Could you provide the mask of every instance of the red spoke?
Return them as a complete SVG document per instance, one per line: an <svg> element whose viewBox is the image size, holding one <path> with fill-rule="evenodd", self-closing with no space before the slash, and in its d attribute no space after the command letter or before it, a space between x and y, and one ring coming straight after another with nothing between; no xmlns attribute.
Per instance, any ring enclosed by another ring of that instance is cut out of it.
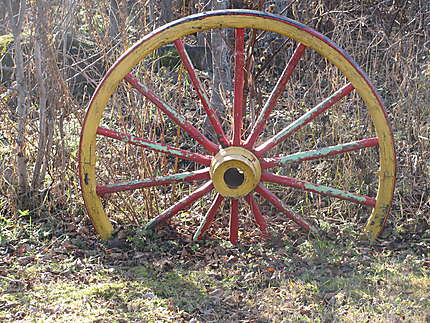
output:
<svg viewBox="0 0 430 323"><path fill-rule="evenodd" d="M245 75L244 66L245 59L244 56L244 29L240 28L235 30L235 59L234 82L234 94L233 117L233 145L237 146L241 144L241 135L243 119L243 103L244 81L244 73Z"/></svg>
<svg viewBox="0 0 430 323"><path fill-rule="evenodd" d="M105 185L101 185L96 187L96 193L99 195L139 189L146 187L151 187L156 186L167 185L176 183L181 182L188 182L200 180L205 180L210 179L209 171L208 167L204 169L191 172L187 172L170 175L162 176L140 180L123 182L119 183Z"/></svg>
<svg viewBox="0 0 430 323"><path fill-rule="evenodd" d="M231 199L231 204L230 225L230 236L229 238L231 243L235 245L238 243L238 238L239 220L238 216L239 210L239 203L238 199L234 199L232 201Z"/></svg>
<svg viewBox="0 0 430 323"><path fill-rule="evenodd" d="M253 214L256 222L262 234L263 238L268 238L269 236L267 229L267 224L266 220L261 213L261 211L259 207L251 193L245 197L245 198L250 207Z"/></svg>
<svg viewBox="0 0 430 323"><path fill-rule="evenodd" d="M209 166L211 162L211 157L206 155L201 154L192 152L168 145L155 142L141 138L135 136L104 128L98 126L97 134L101 135L128 143L134 145L146 148L154 151L163 153L184 159L193 161L202 165Z"/></svg>
<svg viewBox="0 0 430 323"><path fill-rule="evenodd" d="M303 219L300 215L296 214L291 210L275 195L265 187L261 184L258 184L255 190L259 194L271 203L293 221L301 227L308 231L311 231L318 234L318 230L312 225Z"/></svg>
<svg viewBox="0 0 430 323"><path fill-rule="evenodd" d="M290 163L317 159L336 155L369 147L378 146L378 137L373 137L371 138L365 139L342 144L326 147L319 149L301 152L296 153L284 156L279 156L271 158L265 158L261 168L265 169Z"/></svg>
<svg viewBox="0 0 430 323"><path fill-rule="evenodd" d="M322 195L350 201L354 203L374 207L376 203L376 199L370 197L364 196L349 192L326 186L311 183L306 181L279 175L273 174L274 173L263 172L261 179L262 181L271 182L279 184L301 190L316 193Z"/></svg>
<svg viewBox="0 0 430 323"><path fill-rule="evenodd" d="M259 157L272 148L299 130L305 125L312 121L317 117L324 112L334 104L350 93L354 89L353 84L349 83L343 87L324 100L302 116L298 119L293 122L283 129L278 133L256 148L256 155Z"/></svg>
<svg viewBox="0 0 430 323"><path fill-rule="evenodd" d="M306 48L303 44L299 44L283 71L281 76L278 81L266 103L260 113L256 122L253 127L249 136L245 144L245 148L251 149L259 136L263 131L269 117L274 107L277 103L279 97L284 91L286 87L287 83L304 52Z"/></svg>
<svg viewBox="0 0 430 323"><path fill-rule="evenodd" d="M176 214L183 209L191 205L197 200L202 197L213 189L212 181L209 181L203 185L196 190L190 195L185 197L150 221L146 226L146 229L152 229L162 223L167 221Z"/></svg>
<svg viewBox="0 0 430 323"><path fill-rule="evenodd" d="M159 98L149 89L130 73L125 77L126 81L132 85L135 89L149 100L154 104L162 111L174 122L191 136L208 151L215 154L219 151L219 147L215 143L211 141L206 137L196 128L190 123L177 111L164 102Z"/></svg>
<svg viewBox="0 0 430 323"><path fill-rule="evenodd" d="M214 219L217 213L222 201L224 200L223 196L218 193L214 199L212 204L205 216L202 222L196 232L193 239L196 240L200 240L204 234L210 226Z"/></svg>
<svg viewBox="0 0 430 323"><path fill-rule="evenodd" d="M188 54L182 41L179 39L173 42L186 69L188 73L194 88L198 95L211 124L215 132L218 137L218 141L224 146L228 146L229 142L223 130L220 122L217 116L215 111L209 104L209 99L206 92L203 87L197 75L190 58Z"/></svg>

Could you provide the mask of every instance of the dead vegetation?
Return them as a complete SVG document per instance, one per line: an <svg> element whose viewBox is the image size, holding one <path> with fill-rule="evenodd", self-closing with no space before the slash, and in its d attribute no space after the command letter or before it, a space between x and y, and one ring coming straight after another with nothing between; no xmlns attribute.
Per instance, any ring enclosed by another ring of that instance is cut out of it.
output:
<svg viewBox="0 0 430 323"><path fill-rule="evenodd" d="M112 246L96 241L83 207L76 167L80 129L89 99L101 78L121 52L150 31L163 24L168 16L176 18L209 9L210 5L201 1L173 1L170 7L147 0L96 2L63 0L30 2L25 12L13 7L26 1L8 1L15 16L0 15L0 29L5 35L14 34L22 18L21 47L9 37L0 37L0 248L2 256L0 275L5 276L2 319L46 318L59 311L79 318L82 291L81 278L87 279L84 294L88 303L97 302L95 309L87 306L87 319L92 320L102 312L108 319L184 320L220 321L233 317L241 320L282 321L285 316L292 320L351 321L376 319L382 321L406 320L428 321L429 309L428 296L418 290L428 291L430 228L430 5L427 0L394 1L232 1L232 6L280 13L312 27L326 35L347 51L367 73L383 98L396 142L398 176L392 212L385 231L375 247L359 240L359 233L369 213L368 209L274 188L281 198L308 215L323 228L324 239L308 240L268 204L262 205L263 213L272 215L272 240L253 249L252 242L261 243L251 217L244 220L241 233L242 249L228 249L221 240L226 238L228 218L221 216L210 231L210 236L221 241L193 244L188 242L211 200L204 200L191 211L180 214L172 224L175 232L169 226L150 237L138 227L191 189L184 186L115 194L106 199L106 209L122 230ZM288 107L299 102L297 110L275 110L269 126L282 126L343 84L343 77L323 60L308 54L281 104ZM188 144L187 149L199 151L194 142L137 95L123 96L119 91L103 122L124 129L130 129L148 138ZM98 181L107 183L168 173L173 169L193 170L194 165L102 140L99 145L104 147ZM316 165L310 162L284 172L296 171L304 178L369 194L375 191L375 177L366 177L378 171L377 152L369 151L357 158L349 158ZM144 76L163 97L182 109L185 116L203 128L205 121L198 105L183 105L193 99L192 89L180 67L153 56L136 68L137 73L150 64L152 72ZM311 128L310 132L298 134L279 150L291 151L303 146L311 149L321 134L325 143L336 143L340 138L359 139L371 130L358 103L353 113L348 105L341 106L338 112ZM265 35L254 49L260 59L253 62L262 86L250 90L250 113L256 115L260 103L275 83L279 64L289 58L293 49L292 44ZM59 290L66 287L74 291L68 307L58 300L65 295L44 294L48 289ZM56 310L36 306L24 294L29 291L44 303L56 303ZM173 287L193 291L202 298L178 296ZM188 45L199 45L211 36L204 33L199 39L187 38ZM144 291L136 296L126 285L129 280L136 281L134 287ZM213 75L201 70L201 79L210 86ZM149 312L148 317L132 317L136 309ZM407 276L401 289L396 275ZM401 301L401 309L394 311L397 298ZM45 275L46 279L35 284L32 280ZM341 238L354 240L359 245L343 242ZM112 291L128 291L116 297ZM135 110L137 102L146 112ZM140 284L149 277L153 284ZM410 260L406 268L401 267L406 258ZM73 283L68 282L58 276L69 277ZM235 310L233 305L242 307L243 311ZM228 93L221 99L228 103ZM68 319L65 314L56 321Z"/></svg>

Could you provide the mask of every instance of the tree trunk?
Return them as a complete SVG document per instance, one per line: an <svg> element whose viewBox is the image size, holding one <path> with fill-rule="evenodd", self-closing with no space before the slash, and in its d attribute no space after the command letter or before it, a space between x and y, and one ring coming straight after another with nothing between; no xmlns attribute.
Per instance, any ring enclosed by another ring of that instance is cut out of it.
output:
<svg viewBox="0 0 430 323"><path fill-rule="evenodd" d="M116 41L119 36L119 31L120 31L119 27L120 19L120 12L119 8L118 3L119 0L112 0L110 1L109 14L109 23L110 21L109 30L109 34L110 38L114 41Z"/></svg>
<svg viewBox="0 0 430 323"><path fill-rule="evenodd" d="M213 29L211 32L210 47L211 45L213 71L212 78L212 91L210 99L210 104L217 112L218 116L222 116L226 110L225 103L223 99L223 95L232 89L232 74L230 56L231 58L231 53L225 41L229 36L226 29ZM229 0L212 0L212 10L226 9L229 8ZM217 137L212 131L206 134L213 140ZM206 119L207 129L213 129L209 125Z"/></svg>
<svg viewBox="0 0 430 323"><path fill-rule="evenodd" d="M45 0L39 0L36 5L36 23L37 27L36 32L36 37L34 49L35 69L35 76L38 87L39 101L39 136L37 153L32 176L31 187L32 193L40 190L42 186L46 171L46 160L45 155L48 154L47 148L49 131L48 122L47 91L46 76L47 56L46 51L49 44L47 44L47 31L45 27L47 24L46 14L47 10Z"/></svg>
<svg viewBox="0 0 430 323"><path fill-rule="evenodd" d="M6 33L6 11L4 10L4 6L3 8L0 8L0 35L2 35Z"/></svg>
<svg viewBox="0 0 430 323"><path fill-rule="evenodd" d="M14 7L11 0L6 0L6 6L14 39L14 44L15 78L17 85L17 123L16 146L16 164L15 164L18 183L18 194L17 207L20 209L29 209L31 204L30 201L30 190L28 176L26 149L25 139L26 135L26 128L28 113L28 106L26 100L26 92L27 94L24 72L24 61L21 40L22 27L26 11L26 0L13 1L15 6L19 3L19 10L17 15L14 14Z"/></svg>
<svg viewBox="0 0 430 323"><path fill-rule="evenodd" d="M174 20L174 14L172 8L174 6L174 2L176 1L164 0L160 0L160 16L161 20L165 23L168 23Z"/></svg>

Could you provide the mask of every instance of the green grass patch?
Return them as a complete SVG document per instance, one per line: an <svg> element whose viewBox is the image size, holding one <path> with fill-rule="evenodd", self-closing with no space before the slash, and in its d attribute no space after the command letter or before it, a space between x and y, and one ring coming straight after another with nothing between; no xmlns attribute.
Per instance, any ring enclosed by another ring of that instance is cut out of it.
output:
<svg viewBox="0 0 430 323"><path fill-rule="evenodd" d="M61 236L54 245L42 240L28 248L2 249L5 256L0 265L1 286L0 305L0 319L6 321L63 322L94 322L98 321L137 322L187 322L193 319L203 322L235 322L246 321L269 322L428 322L430 311L430 287L428 249L410 242L409 248L395 248L387 240L373 246L359 240L358 235L343 239L302 239L282 242L280 248L270 243L244 244L235 249L221 241L204 241L197 244L177 239L172 244L166 236L150 235L134 235L130 233L127 243L120 248L97 240L86 240L85 248L71 247L71 242L78 242L78 236Z"/></svg>

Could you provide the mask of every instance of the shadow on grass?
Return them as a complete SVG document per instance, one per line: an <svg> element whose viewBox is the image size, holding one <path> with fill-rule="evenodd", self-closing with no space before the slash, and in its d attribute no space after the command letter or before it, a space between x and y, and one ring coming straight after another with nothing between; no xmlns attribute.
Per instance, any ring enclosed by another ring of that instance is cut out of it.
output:
<svg viewBox="0 0 430 323"><path fill-rule="evenodd" d="M191 243L176 236L140 236L133 244L144 257L141 266L133 267L124 273L125 277L146 281L144 285L152 290L159 297L166 299L188 318L194 317L203 321L244 321L249 320L259 322L315 321L352 321L373 319L383 321L410 320L419 322L428 320L430 312L430 284L428 263L429 249L419 241L397 244L396 239L382 241L378 244L372 245L351 234L348 239L311 238L301 237L294 240L282 240L271 243L243 244L236 248L223 241L207 241Z"/></svg>
<svg viewBox="0 0 430 323"><path fill-rule="evenodd" d="M57 245L38 244L24 251L17 246L12 254L5 249L0 267L2 278L1 287L4 292L0 296L0 319L8 321L27 319L61 322L68 321L102 321L187 322L191 320L205 322L342 322L346 321L383 322L428 322L430 310L429 246L420 239L404 241L394 238L371 245L352 233L343 238L308 238L291 231L289 238L253 243L244 239L241 245L234 247L222 240L210 240L194 243L167 228L158 235L137 231L124 234L124 238L105 242L92 239L83 240L76 234L65 235L63 241Z"/></svg>

